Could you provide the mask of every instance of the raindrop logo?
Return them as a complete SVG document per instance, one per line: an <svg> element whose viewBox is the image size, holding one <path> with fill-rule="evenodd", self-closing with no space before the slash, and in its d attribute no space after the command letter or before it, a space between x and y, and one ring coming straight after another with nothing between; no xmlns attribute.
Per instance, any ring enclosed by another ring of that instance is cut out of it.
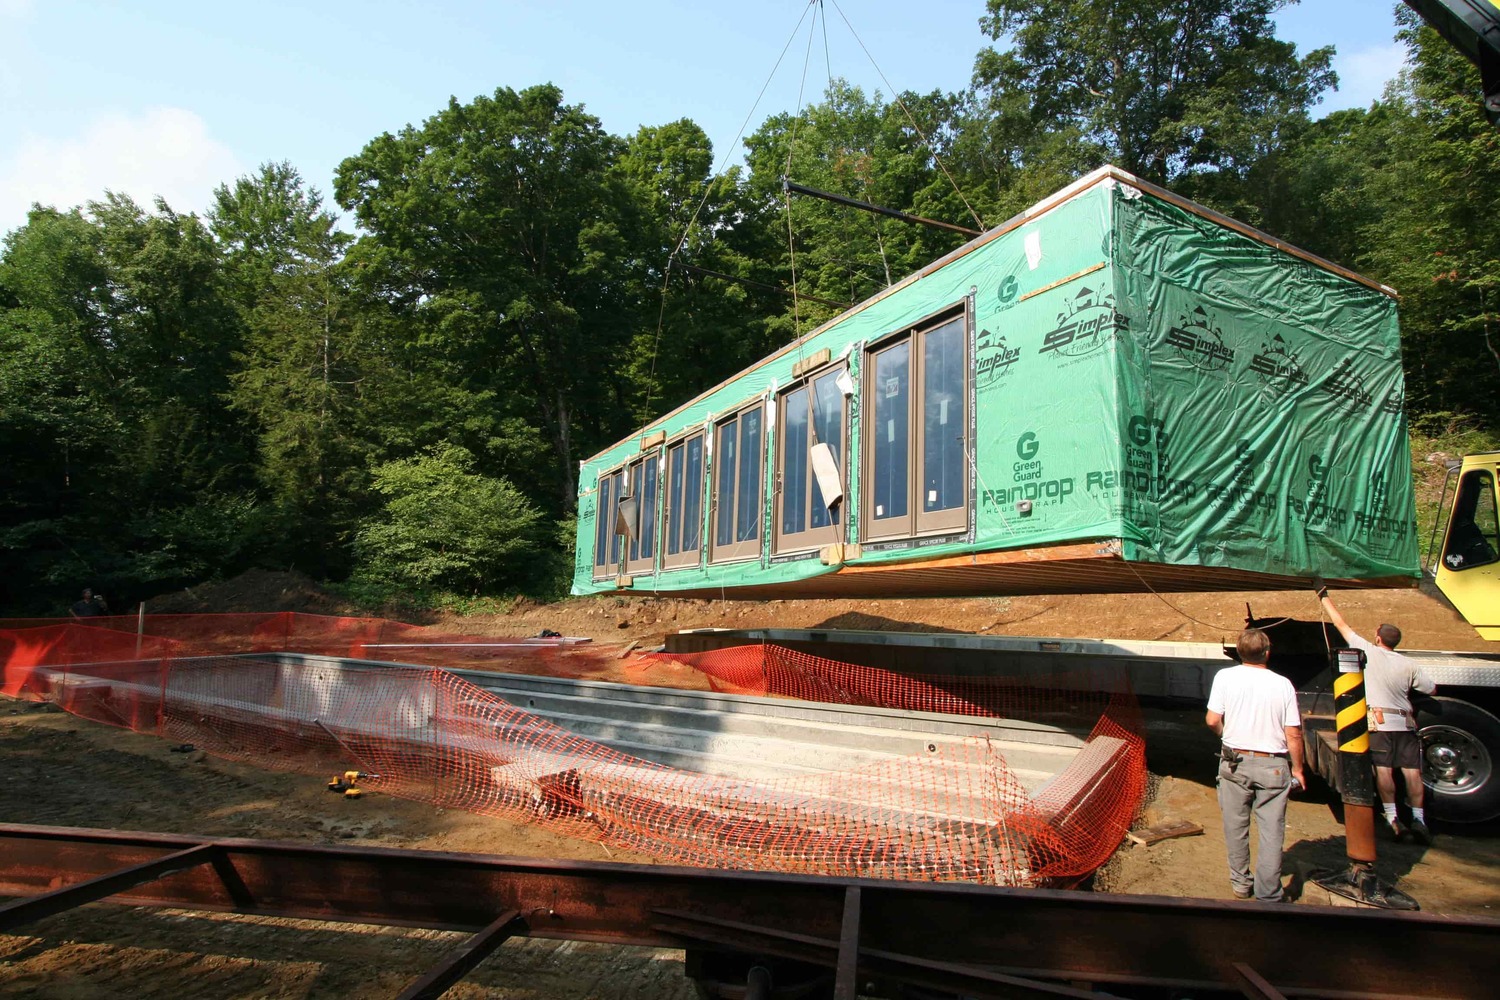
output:
<svg viewBox="0 0 1500 1000"><path fill-rule="evenodd" d="M1016 449L1018 457L1025 461L1031 461L1039 453L1039 443L1035 433L1029 431L1022 434L1018 439Z"/></svg>

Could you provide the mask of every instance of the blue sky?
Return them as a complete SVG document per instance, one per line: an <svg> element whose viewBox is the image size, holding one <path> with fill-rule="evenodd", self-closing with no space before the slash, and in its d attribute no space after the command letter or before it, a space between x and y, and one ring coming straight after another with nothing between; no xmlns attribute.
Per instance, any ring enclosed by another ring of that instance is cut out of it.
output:
<svg viewBox="0 0 1500 1000"><path fill-rule="evenodd" d="M0 233L21 225L31 201L69 207L118 189L144 202L159 193L178 211L203 211L214 188L271 160L288 160L330 198L336 165L378 134L418 122L457 98L551 81L618 135L685 117L705 127L721 164L748 116L747 135L770 114L795 109L808 36L806 21L757 107L757 96L807 8L806 0L734 4L710 0L560 0L530 3L429 0L422 5L384 0L240 3L77 0L0 0ZM967 84L975 53L988 42L977 28L984 0L837 0L826 0L829 60L835 75L889 94L860 41L896 90L957 90ZM1279 35L1306 49L1335 44L1341 87L1318 110L1368 105L1401 66L1390 3L1377 0L1312 0L1281 12ZM827 77L819 31L804 100L816 100Z"/></svg>

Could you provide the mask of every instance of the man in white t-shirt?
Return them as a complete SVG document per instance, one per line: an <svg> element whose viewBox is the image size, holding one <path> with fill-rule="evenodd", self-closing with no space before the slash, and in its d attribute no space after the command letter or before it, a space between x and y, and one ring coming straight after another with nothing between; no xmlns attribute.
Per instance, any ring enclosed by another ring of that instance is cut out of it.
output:
<svg viewBox="0 0 1500 1000"><path fill-rule="evenodd" d="M1356 634L1327 596L1327 588L1319 584L1317 593L1331 620L1349 646L1366 652L1364 683L1369 716L1370 757L1386 824L1398 840L1408 839L1397 815L1395 769L1402 771L1408 805L1411 811L1410 838L1422 844L1431 844L1431 835L1425 823L1424 792L1421 769L1421 748L1409 692L1415 690L1431 696L1437 687L1417 662L1395 651L1401 639L1400 629L1391 624L1380 624L1373 644Z"/></svg>
<svg viewBox="0 0 1500 1000"><path fill-rule="evenodd" d="M1213 679L1204 721L1222 740L1217 786L1228 857L1231 886L1234 896L1274 903L1283 899L1281 880L1286 804L1292 788L1305 786L1302 730L1295 692L1289 680L1267 669L1270 641L1265 631L1251 628L1242 632L1236 643L1241 665L1220 670ZM1258 854L1253 879L1250 867L1249 830L1252 814L1258 829Z"/></svg>

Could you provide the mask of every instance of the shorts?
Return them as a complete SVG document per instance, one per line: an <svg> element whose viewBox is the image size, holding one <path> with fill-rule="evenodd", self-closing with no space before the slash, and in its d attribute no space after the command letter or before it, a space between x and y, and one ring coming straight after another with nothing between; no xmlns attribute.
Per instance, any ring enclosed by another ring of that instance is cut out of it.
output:
<svg viewBox="0 0 1500 1000"><path fill-rule="evenodd" d="M1372 731L1369 734L1371 763L1376 767L1416 770L1421 769L1421 749L1418 734L1412 731Z"/></svg>

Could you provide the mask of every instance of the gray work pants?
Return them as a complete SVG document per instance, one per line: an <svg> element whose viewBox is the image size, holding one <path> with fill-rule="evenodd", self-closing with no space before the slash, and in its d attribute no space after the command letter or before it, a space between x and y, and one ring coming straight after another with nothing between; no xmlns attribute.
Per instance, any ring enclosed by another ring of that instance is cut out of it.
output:
<svg viewBox="0 0 1500 1000"><path fill-rule="evenodd" d="M1291 787L1290 764L1285 758L1242 756L1238 763L1220 762L1217 785L1232 888L1243 892L1252 888L1250 865L1249 832L1252 813L1258 830L1258 854L1253 883L1254 896L1260 901L1277 902L1282 898L1281 878L1286 806Z"/></svg>

